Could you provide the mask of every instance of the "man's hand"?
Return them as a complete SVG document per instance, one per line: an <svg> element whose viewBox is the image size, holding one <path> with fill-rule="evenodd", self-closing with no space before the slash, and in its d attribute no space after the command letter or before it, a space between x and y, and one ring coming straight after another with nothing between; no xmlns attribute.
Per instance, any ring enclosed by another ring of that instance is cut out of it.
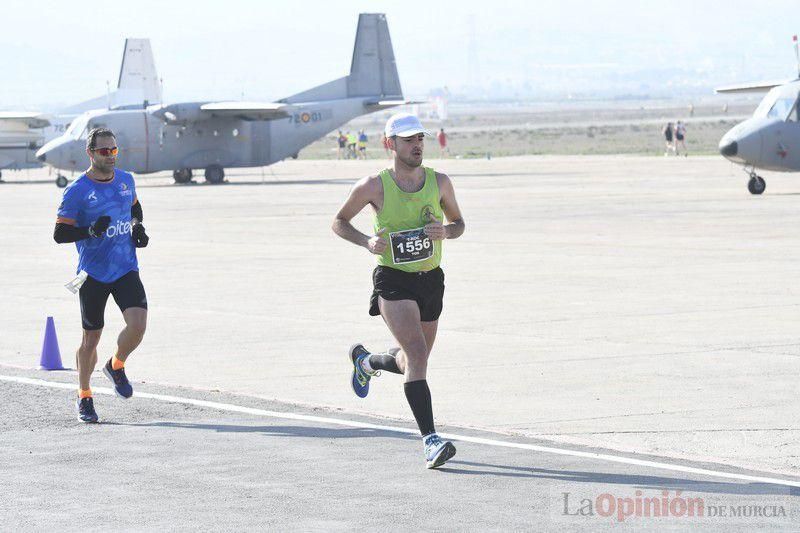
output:
<svg viewBox="0 0 800 533"><path fill-rule="evenodd" d="M104 215L98 218L88 229L90 237L102 237L108 228L110 224L110 216Z"/></svg>
<svg viewBox="0 0 800 533"><path fill-rule="evenodd" d="M431 216L433 221L428 224L424 227L424 231L427 236L432 240L437 241L443 240L447 238L446 230L441 221L435 218L435 216Z"/></svg>
<svg viewBox="0 0 800 533"><path fill-rule="evenodd" d="M367 245L368 250L372 253L376 255L382 255L385 250L387 245L386 240L381 236L385 233L386 229L385 227L379 231L372 237L368 240Z"/></svg>
<svg viewBox="0 0 800 533"><path fill-rule="evenodd" d="M140 223L138 223L133 226L132 231L132 238L134 242L136 248L141 248L146 247L149 241L149 237L146 235L144 226Z"/></svg>

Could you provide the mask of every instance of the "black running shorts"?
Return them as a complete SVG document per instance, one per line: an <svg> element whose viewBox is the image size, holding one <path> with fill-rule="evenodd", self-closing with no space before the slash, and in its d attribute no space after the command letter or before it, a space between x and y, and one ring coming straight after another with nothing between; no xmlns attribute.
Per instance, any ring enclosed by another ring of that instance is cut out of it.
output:
<svg viewBox="0 0 800 533"><path fill-rule="evenodd" d="M137 271L131 271L112 283L102 283L89 276L81 287L79 293L81 314L83 329L88 330L98 330L104 327L104 311L109 295L113 295L114 299L121 311L134 307L147 309L147 301L145 291Z"/></svg>
<svg viewBox="0 0 800 533"><path fill-rule="evenodd" d="M444 273L439 267L426 272L407 272L383 266L377 266L373 273L373 280L374 288L370 303L369 315L376 316L380 314L378 302L379 297L389 301L404 300L412 300L416 302L420 310L421 322L437 321L443 309L444 279Z"/></svg>

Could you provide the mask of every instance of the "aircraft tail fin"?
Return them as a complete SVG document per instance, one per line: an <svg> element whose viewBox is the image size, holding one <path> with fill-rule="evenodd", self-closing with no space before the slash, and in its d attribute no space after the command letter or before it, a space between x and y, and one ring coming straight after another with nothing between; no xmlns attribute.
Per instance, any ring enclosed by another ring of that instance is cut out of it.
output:
<svg viewBox="0 0 800 533"><path fill-rule="evenodd" d="M114 95L114 104L119 105L141 104L145 102L149 104L160 104L162 99L160 82L158 78L153 55L149 39L140 39L128 38L125 42L125 48L118 81L117 90Z"/></svg>
<svg viewBox="0 0 800 533"><path fill-rule="evenodd" d="M387 22L385 14L371 14L361 13L359 18L350 74L346 76L280 100L285 103L298 103L332 99L341 99L359 97L372 97L377 100L403 99Z"/></svg>
<svg viewBox="0 0 800 533"><path fill-rule="evenodd" d="M117 90L107 94L61 109L62 114L79 114L90 110L107 108L107 109L127 107L141 107L145 104L161 104L161 89L155 66L152 50L148 39L133 39L126 39Z"/></svg>
<svg viewBox="0 0 800 533"><path fill-rule="evenodd" d="M366 96L377 96L387 100L393 97L403 98L387 21L385 14L360 14L350 74L348 78L348 93L349 97Z"/></svg>

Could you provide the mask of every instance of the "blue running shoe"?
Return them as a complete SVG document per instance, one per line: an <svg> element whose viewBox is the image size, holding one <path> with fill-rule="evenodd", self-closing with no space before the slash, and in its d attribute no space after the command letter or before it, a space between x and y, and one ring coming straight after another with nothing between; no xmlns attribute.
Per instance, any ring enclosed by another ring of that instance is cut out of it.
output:
<svg viewBox="0 0 800 533"><path fill-rule="evenodd" d="M442 441L440 437L436 433L432 433L423 437L424 449L426 460L426 468L431 469L441 466L456 454L456 447L449 441Z"/></svg>
<svg viewBox="0 0 800 533"><path fill-rule="evenodd" d="M79 414L78 419L87 423L97 423L99 419L93 405L93 399L89 397L87 398L78 399L77 404Z"/></svg>
<svg viewBox="0 0 800 533"><path fill-rule="evenodd" d="M371 354L361 343L357 343L350 347L349 355L353 368L351 379L351 385L356 395L361 398L365 398L368 395L370 378L379 374L376 372L369 373L364 370L360 362Z"/></svg>
<svg viewBox="0 0 800 533"><path fill-rule="evenodd" d="M112 360L110 359L103 368L103 371L107 378L114 383L114 389L116 394L120 397L126 399L130 398L133 394L133 389L126 376L124 368L115 371L112 366Z"/></svg>

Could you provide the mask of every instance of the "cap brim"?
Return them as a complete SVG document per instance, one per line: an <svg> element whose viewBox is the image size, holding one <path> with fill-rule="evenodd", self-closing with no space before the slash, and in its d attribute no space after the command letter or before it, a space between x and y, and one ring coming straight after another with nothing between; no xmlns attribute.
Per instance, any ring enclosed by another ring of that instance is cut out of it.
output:
<svg viewBox="0 0 800 533"><path fill-rule="evenodd" d="M397 133L396 136L405 138L417 135L420 133L422 133L427 136L433 136L430 132L424 129L410 129L412 130L405 131L401 133Z"/></svg>

